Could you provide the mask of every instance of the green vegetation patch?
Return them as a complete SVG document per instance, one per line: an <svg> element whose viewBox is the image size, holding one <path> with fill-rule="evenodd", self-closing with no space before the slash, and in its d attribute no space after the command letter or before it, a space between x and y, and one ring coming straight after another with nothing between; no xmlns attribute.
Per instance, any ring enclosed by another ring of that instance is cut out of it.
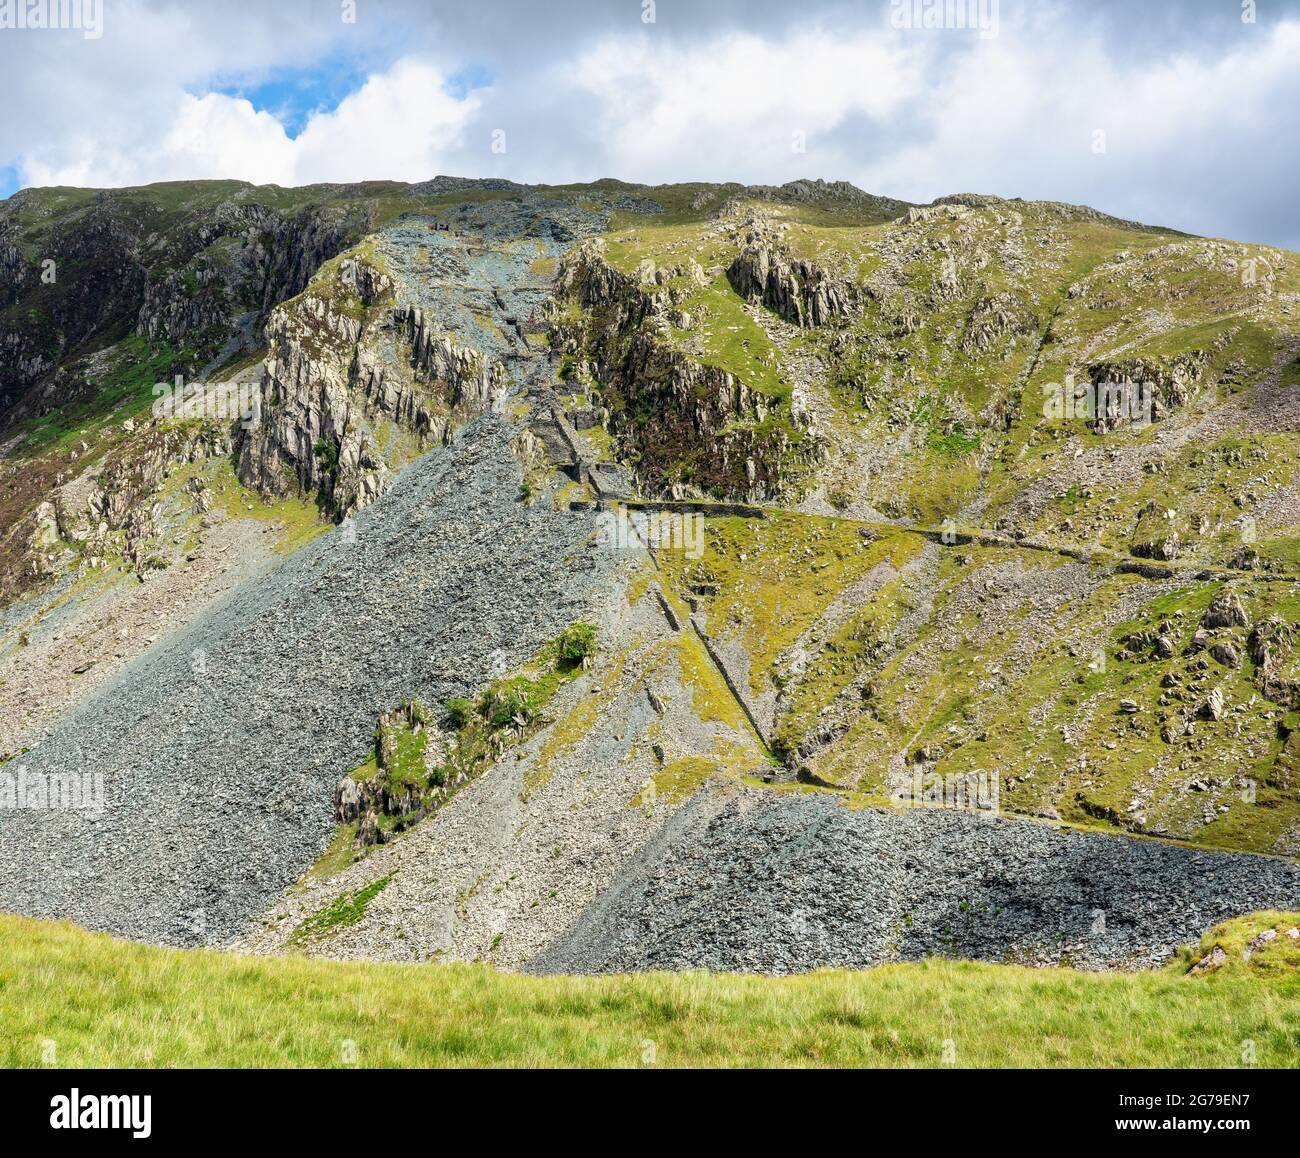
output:
<svg viewBox="0 0 1300 1158"><path fill-rule="evenodd" d="M689 598L699 601L711 636L739 641L751 658L751 689L758 695L768 688L768 674L780 653L803 634L849 586L883 561L899 567L924 545L919 536L897 533L864 532L864 526L851 520L771 512L762 520L731 517L707 520L703 556L692 561L682 552L660 552L665 584L679 601Z"/></svg>
<svg viewBox="0 0 1300 1158"><path fill-rule="evenodd" d="M1294 982L1300 977L1300 912L1262 911L1222 923L1206 933L1195 950L1184 957L1188 970L1195 975L1218 978L1243 974Z"/></svg>
<svg viewBox="0 0 1300 1158"><path fill-rule="evenodd" d="M390 882L394 874L390 873L357 890L342 894L326 907L304 920L289 937L289 944L297 945L325 936L339 929L357 924L364 918L368 906Z"/></svg>

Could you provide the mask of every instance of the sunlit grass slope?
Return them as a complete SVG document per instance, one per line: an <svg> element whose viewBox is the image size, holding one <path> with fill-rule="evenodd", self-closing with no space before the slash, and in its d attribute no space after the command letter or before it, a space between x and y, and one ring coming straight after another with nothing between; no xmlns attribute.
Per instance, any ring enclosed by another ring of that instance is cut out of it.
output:
<svg viewBox="0 0 1300 1158"><path fill-rule="evenodd" d="M945 961L779 979L702 974L535 978L502 973L485 966L399 966L168 950L125 943L63 924L0 916L0 1064L13 1066L202 1066L941 1066L1235 1067L1248 1057L1262 1067L1300 1064L1300 984L1294 971L1221 970L1188 976L1186 961L1152 974L1098 974ZM1217 944L1236 935L1219 928Z"/></svg>

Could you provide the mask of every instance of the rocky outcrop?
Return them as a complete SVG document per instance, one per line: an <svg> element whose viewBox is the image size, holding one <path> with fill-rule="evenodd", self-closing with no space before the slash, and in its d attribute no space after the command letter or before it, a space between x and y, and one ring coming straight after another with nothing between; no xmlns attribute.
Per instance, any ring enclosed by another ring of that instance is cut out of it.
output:
<svg viewBox="0 0 1300 1158"><path fill-rule="evenodd" d="M25 189L0 204L0 245L5 251L0 298L14 304L4 323L0 323L0 413L19 401L28 388L50 372L65 356L92 341L114 340L128 332L147 284L149 213L136 203L115 193L102 192L91 195L77 213L51 219L42 201L49 191ZM44 403L36 402L33 408L44 414Z"/></svg>
<svg viewBox="0 0 1300 1158"><path fill-rule="evenodd" d="M179 240L178 267L149 283L135 323L135 332L152 340L194 346L210 352L223 345L245 317L241 346L252 349L261 339L273 307L302 292L317 270L363 232L369 221L368 212L310 205L289 215L254 203L229 203L220 207L211 221L201 222L192 234Z"/></svg>
<svg viewBox="0 0 1300 1158"><path fill-rule="evenodd" d="M1248 650L1252 661L1255 665L1255 681L1262 695L1269 700L1289 708L1300 707L1300 675L1294 671L1294 646L1297 628L1275 616L1254 627L1249 637Z"/></svg>
<svg viewBox="0 0 1300 1158"><path fill-rule="evenodd" d="M1241 602L1239 595L1232 588L1225 587L1216 594L1202 617L1201 626L1210 630L1234 627L1249 627L1249 617Z"/></svg>
<svg viewBox="0 0 1300 1158"><path fill-rule="evenodd" d="M796 179L778 186L760 185L747 185L743 191L746 197L789 203L827 204L837 202L858 207L872 207L887 217L897 216L909 207L909 203L868 193L847 181L816 179Z"/></svg>
<svg viewBox="0 0 1300 1158"><path fill-rule="evenodd" d="M1010 294L1000 293L981 297L973 305L968 316L966 328L961 337L960 348L967 353L985 352L994 348L1006 337L1018 337L1038 331L1041 322L1036 314Z"/></svg>
<svg viewBox="0 0 1300 1158"><path fill-rule="evenodd" d="M392 836L419 821L442 804L466 778L445 765L446 741L423 705L416 700L381 715L376 729L374 760L340 779L334 797L335 819L341 824L357 823L356 846L386 843Z"/></svg>
<svg viewBox="0 0 1300 1158"><path fill-rule="evenodd" d="M52 369L62 351L61 346L52 354L43 352L35 348L28 336L21 332L12 330L0 334L0 377L7 385L12 383L14 387L23 387L38 380ZM5 399L0 397L0 407Z"/></svg>
<svg viewBox="0 0 1300 1158"><path fill-rule="evenodd" d="M824 325L833 318L850 315L859 309L859 290L854 284L834 278L814 262L792 257L775 239L770 231L760 226L754 226L747 237L745 246L728 268L727 276L735 291L747 300L760 302L789 322L800 327Z"/></svg>
<svg viewBox="0 0 1300 1158"><path fill-rule="evenodd" d="M587 243L569 256L560 266L555 293L562 306L552 312L552 348L591 366L620 456L630 464L644 493L679 498L704 492L719 498L757 501L781 493L819 454L819 446L806 417L795 412L790 401L758 392L726 370L705 364L674 345L669 334L667 314L675 307L670 287L646 288L605 261L600 243ZM577 319L562 307L567 302L579 306Z"/></svg>
<svg viewBox="0 0 1300 1158"><path fill-rule="evenodd" d="M267 329L269 349L260 384L257 420L239 445L238 474L242 481L266 493L315 492L325 507L342 518L364 508L391 487L394 469L375 434L385 420L414 436L419 448L446 443L456 423L495 407L504 395L504 372L499 364L437 332L433 318L417 307L391 304L395 283L373 263L355 254L323 272L304 294L274 311ZM405 348L405 356L393 358L393 344Z"/></svg>
<svg viewBox="0 0 1300 1158"><path fill-rule="evenodd" d="M360 427L360 401L349 388L349 374L363 325L334 306L331 301L309 293L273 313L267 332L270 352L263 366L256 426L241 439L237 471L241 481L266 493L285 495L296 489L320 492L325 502L337 504L335 492L347 486L358 495L382 493L386 487L378 469L381 465L366 449Z"/></svg>
<svg viewBox="0 0 1300 1158"><path fill-rule="evenodd" d="M1177 558L1183 548L1183 541L1175 525L1168 517L1169 512L1160 504L1152 501L1140 510L1129 552L1137 557L1163 561L1171 561Z"/></svg>
<svg viewBox="0 0 1300 1158"><path fill-rule="evenodd" d="M432 317L418 307L407 307L394 310L394 322L403 329L411 350L411 362L420 380L436 388L449 406L469 414L481 413L499 406L504 396L507 375L501 364L487 358L479 351L456 344L449 335L437 333Z"/></svg>
<svg viewBox="0 0 1300 1158"><path fill-rule="evenodd" d="M172 470L183 464L231 454L232 436L229 424L214 422L193 422L156 425L109 457L88 489L71 483L56 492L56 509L62 538L82 544L84 565L97 567L109 550L113 533L122 532L122 554L140 577L167 564L156 543L159 504L153 499Z"/></svg>
<svg viewBox="0 0 1300 1158"><path fill-rule="evenodd" d="M16 301L25 283L30 275L30 269L20 250L14 245L0 238L0 307L9 305Z"/></svg>
<svg viewBox="0 0 1300 1158"><path fill-rule="evenodd" d="M25 571L34 578L54 578L63 564L74 563L83 571L100 567L107 557L120 555L140 579L171 562L158 541L159 492L165 479L180 465L231 453L232 439L228 423L191 421L183 423L154 423L73 478L60 482L16 527Z"/></svg>
<svg viewBox="0 0 1300 1158"><path fill-rule="evenodd" d="M1134 358L1096 363L1087 368L1096 400L1093 426L1096 433L1105 433L1125 425L1161 421L1193 400L1200 390L1208 356L1204 351L1164 358Z"/></svg>

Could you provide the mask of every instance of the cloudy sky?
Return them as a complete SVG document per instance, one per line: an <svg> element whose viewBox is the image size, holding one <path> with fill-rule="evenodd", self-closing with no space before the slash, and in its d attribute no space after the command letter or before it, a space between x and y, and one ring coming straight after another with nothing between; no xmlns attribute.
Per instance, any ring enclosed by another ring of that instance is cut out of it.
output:
<svg viewBox="0 0 1300 1158"><path fill-rule="evenodd" d="M193 0L103 0L97 38L79 31L4 27L6 13L44 0L0 0L0 197L30 185L122 186L160 180L223 177L284 185L377 178L420 180L441 173L556 183L616 176L630 181L846 179L870 191L921 202L958 190L1082 202L1124 216L1196 232L1300 248L1300 0L957 0L983 18L983 28L906 27L935 0L321 0Z"/></svg>

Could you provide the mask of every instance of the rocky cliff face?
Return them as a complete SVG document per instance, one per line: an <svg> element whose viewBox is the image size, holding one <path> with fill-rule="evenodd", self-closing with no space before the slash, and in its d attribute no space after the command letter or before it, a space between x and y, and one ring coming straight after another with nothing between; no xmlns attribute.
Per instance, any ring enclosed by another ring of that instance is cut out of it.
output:
<svg viewBox="0 0 1300 1158"><path fill-rule="evenodd" d="M229 203L221 206L215 216L174 241L173 269L150 280L134 326L136 334L214 355L259 346L271 312L277 304L301 293L318 268L366 231L373 219L364 207L307 206L289 214L257 204Z"/></svg>
<svg viewBox="0 0 1300 1158"><path fill-rule="evenodd" d="M1127 423L1161 421L1193 400L1203 383L1203 375L1209 361L1209 353L1204 350L1194 350L1185 354L1164 358L1131 358L1097 363L1087 368L1094 392L1096 414L1094 428L1099 434L1112 431Z"/></svg>
<svg viewBox="0 0 1300 1158"><path fill-rule="evenodd" d="M374 212L366 200L340 205L309 203L298 208L277 208L255 200L253 188L232 182L217 185L212 196L174 205L130 189L85 195L43 190L26 190L5 202L0 214L0 413L19 402L25 390L67 355L132 333L188 352L196 368L214 357L256 347L272 307L301 291L317 268L369 229Z"/></svg>
<svg viewBox="0 0 1300 1158"><path fill-rule="evenodd" d="M552 347L590 368L608 414L608 424L621 453L634 467L641 487L649 494L706 493L718 498L759 499L781 494L816 457L819 450L805 415L796 412L788 398L775 398L757 391L729 371L707 364L674 346L669 331L675 304L672 288L648 288L607 263L598 243L586 243L560 265L555 292L562 307L552 312ZM565 312L565 302L577 307L577 312Z"/></svg>
<svg viewBox="0 0 1300 1158"><path fill-rule="evenodd" d="M354 254L325 269L300 297L273 311L267 331L269 353L263 368L256 414L239 446L238 475L248 486L279 496L295 490L317 493L324 508L341 517L354 514L390 488L398 462L380 441L387 426L411 436L416 451L447 442L456 423L491 409L504 395L504 371L499 364L437 332L432 318L420 308L394 302L395 282L370 259Z"/></svg>
<svg viewBox="0 0 1300 1158"><path fill-rule="evenodd" d="M103 567L110 558L118 558L142 580L152 571L167 566L169 561L158 540L159 491L173 471L186 464L230 456L233 440L230 424L219 421L196 421L184 423L142 426L138 436L124 443L100 461L60 483L18 528L26 538L27 565L34 577L50 578L59 574L62 564L74 559L78 575ZM202 491L195 492L196 513L204 513Z"/></svg>
<svg viewBox="0 0 1300 1158"><path fill-rule="evenodd" d="M0 250L4 255L0 298L7 306L0 310L0 418L70 351L101 337L118 336L127 329L143 295L148 276L141 260L145 219L135 207L107 194L94 195L72 216L49 215L42 204L41 191L24 191L7 200L0 211Z"/></svg>
<svg viewBox="0 0 1300 1158"><path fill-rule="evenodd" d="M418 381L433 387L452 409L469 416L497 407L503 398L507 375L503 366L480 351L459 345L447 334L437 332L434 321L419 307L407 306L394 309L393 320L410 349L410 361ZM384 396L384 384L380 367L380 379L372 389L377 396ZM400 395L393 403L393 410L401 411Z"/></svg>
<svg viewBox="0 0 1300 1158"><path fill-rule="evenodd" d="M768 229L756 224L750 230L744 248L728 268L727 275L736 292L747 300L760 302L789 322L800 327L825 325L834 318L847 316L857 311L860 291L853 282L833 277L815 263L791 257Z"/></svg>

